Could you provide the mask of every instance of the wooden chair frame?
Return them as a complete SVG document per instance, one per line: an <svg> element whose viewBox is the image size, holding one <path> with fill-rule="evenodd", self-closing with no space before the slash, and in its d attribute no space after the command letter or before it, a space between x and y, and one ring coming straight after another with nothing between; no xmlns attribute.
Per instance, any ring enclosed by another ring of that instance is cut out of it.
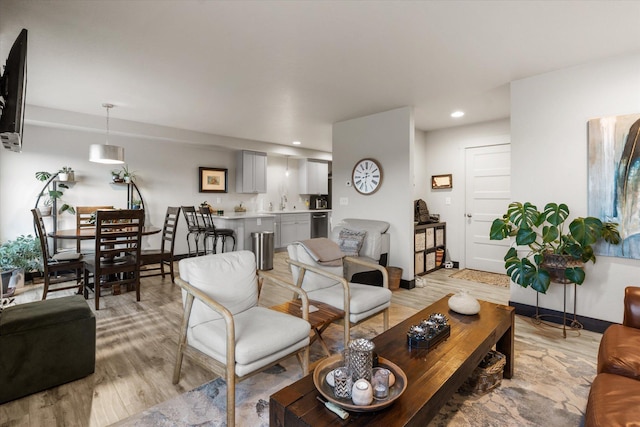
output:
<svg viewBox="0 0 640 427"><path fill-rule="evenodd" d="M344 294L344 301L350 301L350 290L348 280L344 277L335 275L318 267L292 260L287 257L286 262L299 268L300 269L296 286L301 289L305 273L308 271L321 275L341 283ZM374 263L368 262L356 257L347 256L343 258L343 262L348 262L368 267L380 271L383 277L383 287L388 289L388 273L385 267ZM345 349L348 344L350 339L350 329L351 325L350 318L350 304L345 303L343 308L344 314L344 341ZM381 311L383 314L383 327L384 331L389 330L389 306ZM366 320L379 314L381 312L377 312L355 324L361 323Z"/></svg>
<svg viewBox="0 0 640 427"><path fill-rule="evenodd" d="M95 223L89 222L91 216L99 210L112 210L115 208L112 206L76 206L75 210L76 212L76 229L80 230L84 228L95 228ZM81 253L81 240L77 240L77 251Z"/></svg>
<svg viewBox="0 0 640 427"><path fill-rule="evenodd" d="M95 252L94 256L84 261L84 294L87 299L90 272L93 276L95 299L95 309L99 311L99 302L101 286L101 277L111 278L108 282L116 294L122 285L134 285L136 293L136 300L140 302L140 258L142 230L144 226L145 210L119 210L107 211L98 211L96 225ZM123 262L105 262L104 259L113 258L124 256ZM130 223L122 223L121 220L130 220Z"/></svg>
<svg viewBox="0 0 640 427"><path fill-rule="evenodd" d="M165 274L165 265L169 266L170 273L172 282L175 283L174 264L174 253L176 233L181 207L168 207L165 217L161 240L161 244L159 249L143 250L141 252L140 264L144 269L141 268L141 278L153 277L161 275L164 280ZM156 273L145 274L150 271L160 271ZM158 264L158 267L149 267L147 266ZM167 251L167 243L169 247Z"/></svg>
<svg viewBox="0 0 640 427"><path fill-rule="evenodd" d="M225 379L227 386L227 426L235 426L235 389L236 383L264 370L295 354L302 368L303 376L308 374L309 366L309 345L247 375L238 378L235 372L235 325L232 313L219 303L211 298L203 292L178 277L175 282L187 293L181 327L172 383L176 385L179 381L182 362L185 354L192 358L201 365ZM220 362L196 349L189 346L187 342L187 332L193 303L197 298L211 309L221 315L224 320L226 327L227 345L226 364ZM309 301L305 291L288 283L282 281L264 271L257 271L258 281L258 302L261 294L263 279L296 293L302 301L302 318L308 322Z"/></svg>
<svg viewBox="0 0 640 427"><path fill-rule="evenodd" d="M33 215L37 233L40 241L42 253L44 276L44 284L42 300L46 299L48 293L51 292L77 288L79 293L82 293L83 287L82 271L84 262L81 257L75 260L56 260L50 254L45 225L42 217L38 209L31 209ZM75 280L77 284L51 288L49 287L53 285L70 281ZM67 274L59 275L63 272L66 273L69 271L75 271L75 276L71 277ZM56 274L55 278L50 277L52 274Z"/></svg>

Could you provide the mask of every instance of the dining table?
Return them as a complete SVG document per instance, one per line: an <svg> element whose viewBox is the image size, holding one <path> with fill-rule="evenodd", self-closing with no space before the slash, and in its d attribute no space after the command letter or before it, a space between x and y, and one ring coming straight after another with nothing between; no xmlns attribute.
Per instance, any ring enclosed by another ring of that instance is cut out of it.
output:
<svg viewBox="0 0 640 427"><path fill-rule="evenodd" d="M95 239L95 235L96 231L95 227L89 227L87 228L82 228L64 229L53 231L48 233L48 236L57 239L84 240L88 240ZM144 226L142 230L142 235L145 236L156 234L160 232L162 228L154 226Z"/></svg>

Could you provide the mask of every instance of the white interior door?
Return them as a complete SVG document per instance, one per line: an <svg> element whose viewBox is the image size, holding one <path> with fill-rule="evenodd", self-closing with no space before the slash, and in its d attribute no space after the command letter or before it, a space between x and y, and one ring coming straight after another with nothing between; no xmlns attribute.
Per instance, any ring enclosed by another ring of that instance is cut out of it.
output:
<svg viewBox="0 0 640 427"><path fill-rule="evenodd" d="M510 144L479 147L473 147L465 149L466 180L465 208L466 212L465 243L465 256L466 268L499 273L505 273L503 258L509 244L509 240L497 241L489 240L490 227L493 220L505 213L510 199Z"/></svg>

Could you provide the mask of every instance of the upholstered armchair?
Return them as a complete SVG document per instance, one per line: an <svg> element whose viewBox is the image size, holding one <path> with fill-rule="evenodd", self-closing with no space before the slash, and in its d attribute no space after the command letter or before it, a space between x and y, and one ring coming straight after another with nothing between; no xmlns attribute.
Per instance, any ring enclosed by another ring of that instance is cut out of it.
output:
<svg viewBox="0 0 640 427"><path fill-rule="evenodd" d="M303 243L297 242L287 247L289 257L287 261L290 265L294 283L305 291L310 300L322 302L337 308L345 312L344 330L344 342L346 347L350 339L350 327L382 312L383 316L383 327L386 331L389 326L389 310L392 293L388 288L388 275L386 269L380 265L359 257L346 256L342 258L342 262L335 266L323 264L314 257ZM343 263L350 264L362 267L366 270L375 270L379 271L383 279L382 287L375 287L363 284L352 283L345 277Z"/></svg>
<svg viewBox="0 0 640 427"><path fill-rule="evenodd" d="M309 354L310 328L308 321L308 299L304 291L279 280L265 272L257 272L255 256L251 251L238 251L184 259L179 262L180 277L175 280L182 289L184 311L174 372L173 383L178 384L184 353L227 380L227 426L235 425L235 386L236 382L267 368L292 355L296 355L302 367L303 375L307 375ZM302 318L258 306L262 279L296 293L302 301Z"/></svg>
<svg viewBox="0 0 640 427"><path fill-rule="evenodd" d="M347 255L359 258L369 263L387 266L390 247L390 235L388 231L390 224L386 221L363 219L347 218L339 222L332 230L331 239L339 245ZM381 285L382 281L380 274L374 271L366 265L352 263L346 263L344 275L350 281L361 283Z"/></svg>

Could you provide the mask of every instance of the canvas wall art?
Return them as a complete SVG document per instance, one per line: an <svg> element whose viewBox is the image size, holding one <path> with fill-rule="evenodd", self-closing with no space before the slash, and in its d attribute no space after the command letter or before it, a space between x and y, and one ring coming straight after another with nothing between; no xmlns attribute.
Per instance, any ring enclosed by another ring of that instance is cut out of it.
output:
<svg viewBox="0 0 640 427"><path fill-rule="evenodd" d="M596 255L613 256L640 259L640 114L604 117L588 120L588 215L597 217L605 221L617 222L623 240L621 245L612 245L605 243L600 243L595 247Z"/></svg>

